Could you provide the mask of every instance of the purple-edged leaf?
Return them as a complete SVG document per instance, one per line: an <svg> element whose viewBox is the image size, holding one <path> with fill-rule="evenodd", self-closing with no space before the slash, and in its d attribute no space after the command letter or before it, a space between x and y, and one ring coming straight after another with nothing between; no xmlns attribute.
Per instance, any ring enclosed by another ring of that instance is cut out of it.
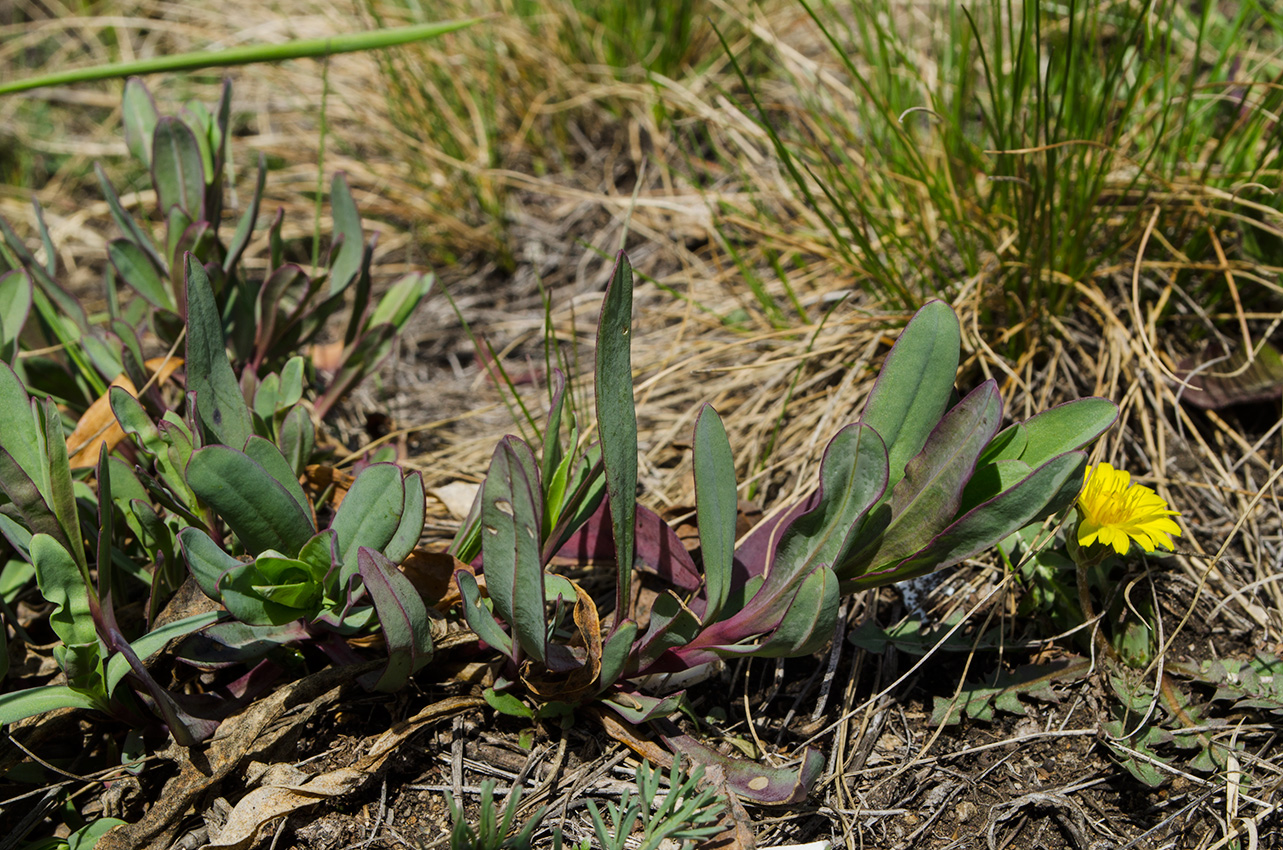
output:
<svg viewBox="0 0 1283 850"><path fill-rule="evenodd" d="M740 796L767 805L797 804L804 801L823 772L825 760L820 752L809 747L804 750L801 764L796 768L771 768L758 763L724 755L688 735L681 734L679 728L667 721L655 721L654 725L667 746L674 752L684 755L698 764L720 767L728 786Z"/></svg>
<svg viewBox="0 0 1283 850"><path fill-rule="evenodd" d="M425 520L426 500L422 474L416 471L406 475L403 482L404 496L404 506L400 522L391 538L382 548L385 555L395 563L400 564L408 557L418 543L422 534Z"/></svg>
<svg viewBox="0 0 1283 850"><path fill-rule="evenodd" d="M154 130L160 116L153 98L142 79L138 77L130 77L125 85L121 108L125 139L129 152L145 166L150 167Z"/></svg>
<svg viewBox="0 0 1283 850"><path fill-rule="evenodd" d="M627 255L620 250L606 290L598 325L595 371L596 411L604 461L608 503L616 548L616 617L624 618L630 611L629 597L634 559L638 442L631 364L631 331L633 275Z"/></svg>
<svg viewBox="0 0 1283 850"><path fill-rule="evenodd" d="M790 603L784 618L767 639L747 653L757 657L793 657L810 654L822 648L833 636L841 595L837 578L829 567L821 567L807 577Z"/></svg>
<svg viewBox="0 0 1283 850"><path fill-rule="evenodd" d="M1023 423L1027 443L1018 458L1031 467L1037 467L1061 453L1083 448L1102 434L1117 421L1118 407L1111 401L1103 398L1089 397L1060 404L1038 414Z"/></svg>
<svg viewBox="0 0 1283 850"><path fill-rule="evenodd" d="M379 552L363 547L357 553L360 575L377 611L389 654L387 667L373 686L374 690L389 692L403 687L411 675L432 660L433 648L427 609L411 582L396 566Z"/></svg>
<svg viewBox="0 0 1283 850"><path fill-rule="evenodd" d="M242 449L253 432L251 415L227 356L220 314L213 295L208 274L195 257L189 254L184 257L187 300L187 339L186 354L187 390L196 394L196 409L201 422L218 441L237 450Z"/></svg>
<svg viewBox="0 0 1283 850"><path fill-rule="evenodd" d="M782 533L763 586L733 618L715 627L716 634L701 635L701 643L706 637L714 644L736 643L753 634L761 634L774 628L785 614L787 601L795 595L799 583L821 566L831 566L841 553L845 540L884 493L888 475L886 453L879 435L866 425L854 424L842 429L829 444L821 461L819 498L814 509L793 521Z"/></svg>
<svg viewBox="0 0 1283 850"><path fill-rule="evenodd" d="M359 548L364 546L380 552L393 539L401 525L406 506L406 486L399 467L391 463L375 463L361 470L336 512L330 527L336 533L339 558L342 568L341 579L344 583L357 572L356 555ZM421 510L417 517L421 524Z"/></svg>
<svg viewBox="0 0 1283 850"><path fill-rule="evenodd" d="M1006 459L993 462L979 464L971 479L965 487L958 511L964 513L993 498L1023 480L1032 472L1032 468L1022 460L1014 459Z"/></svg>
<svg viewBox="0 0 1283 850"><path fill-rule="evenodd" d="M211 445L194 452L187 466L187 480L193 491L222 517L252 556L271 548L289 554L297 553L316 532L311 516L265 468L243 453L221 445Z"/></svg>
<svg viewBox="0 0 1283 850"><path fill-rule="evenodd" d="M108 242L108 251L109 259L120 279L130 286L147 301L155 307L177 313L178 307L168 284L162 277L162 272L151 255L132 240L121 238Z"/></svg>
<svg viewBox="0 0 1283 850"><path fill-rule="evenodd" d="M468 625L481 640L507 657L515 661L515 651L511 638L495 620L481 599L479 587L475 577L467 570L460 570L455 573L455 578L462 600L461 608Z"/></svg>
<svg viewBox="0 0 1283 850"><path fill-rule="evenodd" d="M0 275L0 362L13 360L18 348L17 341L29 316L33 302L33 286L29 277L20 271L14 270Z"/></svg>
<svg viewBox="0 0 1283 850"><path fill-rule="evenodd" d="M154 128L151 155L152 176L160 209L166 214L173 206L195 215L203 213L205 185L203 160L199 145L190 128L176 118L165 116L157 121Z"/></svg>
<svg viewBox="0 0 1283 850"><path fill-rule="evenodd" d="M329 292L334 293L342 292L349 286L360 271L364 247L363 233L360 216L343 172L334 174L331 187L330 203L336 236L342 236L342 241L337 251L330 261L330 277Z"/></svg>
<svg viewBox="0 0 1283 850"><path fill-rule="evenodd" d="M398 330L390 324L382 324L370 328L343 351L342 364L327 387L323 396L315 405L320 419L345 394L362 381L367 374L375 369L390 355Z"/></svg>
<svg viewBox="0 0 1283 850"><path fill-rule="evenodd" d="M176 742L183 747L192 747L213 734L219 723L215 720L204 720L192 717L180 708L170 693L161 686L149 672L136 652L118 631L110 630L108 639L112 649L126 660L133 675L152 699L154 706L160 713Z"/></svg>
<svg viewBox="0 0 1283 850"><path fill-rule="evenodd" d="M1027 478L996 497L966 513L908 559L872 572L844 578L842 590L848 592L882 586L956 564L989 548L1019 529L1066 509L1076 498L1081 488L1086 461L1085 453L1076 451L1062 454L1034 470Z"/></svg>
<svg viewBox="0 0 1283 850"><path fill-rule="evenodd" d="M178 541L185 560L193 577L202 591L212 600L219 601L221 597L219 582L229 570L244 566L242 562L226 552L203 531L189 526L178 533Z"/></svg>
<svg viewBox="0 0 1283 850"><path fill-rule="evenodd" d="M985 382L949 411L932 431L921 453L910 460L905 468L904 478L890 492L891 521L880 537L849 553L835 568L843 576L857 574L870 568L902 560L920 549L957 515L964 487L971 477L978 457L996 433L1001 420L1002 406L995 381Z"/></svg>
<svg viewBox="0 0 1283 850"><path fill-rule="evenodd" d="M244 453L263 467L282 486L304 512L310 512L310 503L300 484L293 467L274 443L258 435L252 435L245 445Z"/></svg>
<svg viewBox="0 0 1283 850"><path fill-rule="evenodd" d="M634 534L637 566L656 575L676 587L689 592L695 591L701 584L700 572L675 532L659 515L639 504L636 508ZM556 557L576 561L583 564L615 560L615 548L606 505L602 504L577 531L572 534L556 553Z"/></svg>
<svg viewBox="0 0 1283 850"><path fill-rule="evenodd" d="M729 441L720 418L710 405L704 404L697 418L693 440L693 459L698 531L705 576L706 609L704 615L705 623L715 621L730 593L735 544L738 501L733 457Z"/></svg>
<svg viewBox="0 0 1283 850"><path fill-rule="evenodd" d="M524 442L510 436L502 439L496 448L483 487L481 530L484 571L488 590L496 612L508 624L521 651L545 664L547 633L543 563L540 557L539 533L542 526L542 498L535 459L530 449Z"/></svg>
<svg viewBox="0 0 1283 850"><path fill-rule="evenodd" d="M602 648L601 665L598 677L598 688L599 692L612 685L624 674L638 631L637 623L627 619L617 627L604 642Z"/></svg>
<svg viewBox="0 0 1283 850"><path fill-rule="evenodd" d="M283 330L288 317L286 310L302 300L302 295L310 289L310 280L301 267L295 264L286 264L275 269L262 284L255 302L255 314L257 322L255 341L256 356L260 358L266 355L279 330Z"/></svg>
<svg viewBox="0 0 1283 850"><path fill-rule="evenodd" d="M887 487L894 488L904 474L906 463L921 451L930 433L943 414L949 402L958 366L960 333L957 317L948 305L940 301L932 301L920 308L903 331L887 357L861 417L861 422L875 429L887 447L890 474Z"/></svg>
<svg viewBox="0 0 1283 850"><path fill-rule="evenodd" d="M296 621L280 626L253 626L233 619L212 626L188 637L178 645L176 653L186 664L209 671L260 660L279 647L292 643L306 641L312 636L304 622Z"/></svg>

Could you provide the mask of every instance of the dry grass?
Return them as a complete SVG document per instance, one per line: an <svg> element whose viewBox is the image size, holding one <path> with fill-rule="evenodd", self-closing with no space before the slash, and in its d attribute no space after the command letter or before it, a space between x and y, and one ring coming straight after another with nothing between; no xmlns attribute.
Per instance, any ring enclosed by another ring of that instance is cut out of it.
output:
<svg viewBox="0 0 1283 850"><path fill-rule="evenodd" d="M538 404L544 319L539 286L551 292L555 338L587 364L609 254L624 243L637 269L658 284L639 287L634 348L646 503L680 513L693 502L688 440L700 403L712 402L725 417L745 491L768 511L806 494L830 435L857 417L878 365L905 314L885 311L860 291L808 219L785 231L770 222L804 214L761 129L725 94L739 87L722 61L712 60L697 74L652 87L545 57L539 33L511 19L496 19L488 32L508 49L503 66L478 78L510 80L503 98L479 91L470 75L486 57L468 33L396 54L398 63L440 63L453 69L476 120L414 133L385 96L379 60L369 55L234 70L239 182L250 178L250 152L262 151L273 164L266 203L285 207L294 238L310 236L325 103L324 171L347 171L368 227L383 231L375 264L386 278L430 261L473 328L485 334L515 374L531 369L531 402ZM797 716L818 715L785 734L786 699L762 700L774 667L736 670L731 737L819 741L829 751L830 769L811 806L785 816L754 814L760 842L832 835L849 846L1185 846L1224 847L1254 833L1262 846L1278 846L1276 733L1244 716L1202 732L1215 748L1236 747L1245 775L1180 772L1160 794L1141 789L1107 754L1108 689L1101 677L1061 688L1061 703L1031 706L1029 717L940 729L929 726L930 696L952 697L998 662L986 655L918 660L894 650L875 656L840 645L842 670L833 693L799 685L814 669L792 661L787 668ZM1023 418L1061 400L1100 394L1120 403L1121 423L1097 446L1095 458L1126 466L1183 512L1182 555L1130 572L1128 590L1158 599L1160 641L1170 662L1276 649L1283 632L1283 518L1277 407L1219 413L1192 412L1178 403L1173 371L1197 323L1238 326L1254 341L1276 332L1274 315L1197 316L1172 251L1155 238L1079 291L1078 305L1042 346L1011 362L998 355L1003 329L980 325L987 277L958 281L952 296L964 326L963 384L997 377L1011 417ZM349 403L342 426L355 447L361 412L387 411L404 430L403 451L433 486L482 476L496 438L513 427L445 300L438 297L406 336L379 386L367 386ZM370 25L368 10L316 0L290 0L285 8L234 0L214 6L121 1L91 17L62 16L0 28L0 65L14 70L33 49L54 65L318 35ZM118 130L118 84L14 96L0 103L0 152L18 144L40 155L30 171L73 283L94 286L110 226L105 205L93 201L92 160L128 174ZM931 598L938 609L971 611L971 624L1009 625L1014 655L1027 658L1036 623L1016 617L1019 594L1011 577L989 561L960 568ZM768 42L793 75L827 73L817 36L800 11L783 3L745 10L728 1L719 5ZM808 315L779 328L748 291L727 247L736 247L779 304L789 295L764 258L766 248L802 257L787 283ZM575 804L576 776L602 785L618 748L531 793L528 803ZM214 99L217 74L152 81L162 100ZM890 624L902 609L888 591L853 599L847 621ZM541 780L568 766L565 752L542 748L503 777ZM1279 269L1226 263L1203 271L1272 287ZM761 93L784 113L799 106L783 76L762 78ZM0 188L0 215L26 223L25 189ZM445 738L441 758L420 755L414 764L427 771L464 758ZM388 847L412 833L403 816L379 838ZM419 798L406 791L390 805L418 812ZM1147 676L1157 702L1163 672ZM667 105L668 120L656 120L657 97ZM1182 305L1160 321L1161 306Z"/></svg>

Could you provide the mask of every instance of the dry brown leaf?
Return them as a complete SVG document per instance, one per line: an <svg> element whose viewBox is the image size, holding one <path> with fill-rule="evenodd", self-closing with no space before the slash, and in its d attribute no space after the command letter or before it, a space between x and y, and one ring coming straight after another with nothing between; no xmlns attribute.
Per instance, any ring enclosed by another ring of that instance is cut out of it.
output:
<svg viewBox="0 0 1283 850"><path fill-rule="evenodd" d="M470 697L452 697L432 704L408 720L397 724L390 730L372 739L367 739L368 752L352 765L305 778L297 771L281 765L264 773L265 784L243 797L232 810L222 828L207 846L213 850L244 850L252 845L260 830L274 819L319 802L351 793L374 774L401 743L424 726L469 709L484 706L484 700Z"/></svg>
<svg viewBox="0 0 1283 850"><path fill-rule="evenodd" d="M66 443L70 466L74 468L92 466L97 463L101 446L105 443L109 452L113 450L125 436L111 409L109 398L110 387L122 387L132 395L137 396L137 389L131 380L123 373L111 382L107 392L94 401L81 417L72 433L67 438ZM157 383L166 381L183 363L182 358L165 357L147 360L145 366L150 373L157 374Z"/></svg>
<svg viewBox="0 0 1283 850"><path fill-rule="evenodd" d="M457 481L440 487L428 489L428 495L438 500L454 518L462 520L466 518L475 500L480 487L478 483Z"/></svg>

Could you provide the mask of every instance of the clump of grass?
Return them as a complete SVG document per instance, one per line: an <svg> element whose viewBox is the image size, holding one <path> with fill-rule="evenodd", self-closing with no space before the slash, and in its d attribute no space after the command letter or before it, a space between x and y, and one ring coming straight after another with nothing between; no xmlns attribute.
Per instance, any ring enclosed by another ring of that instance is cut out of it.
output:
<svg viewBox="0 0 1283 850"><path fill-rule="evenodd" d="M881 0L850 8L825 0L801 0L827 53L819 62L783 48L798 104L760 97L758 82L743 74L752 109L792 182L795 200L787 212L801 223L778 222L785 231L804 230L886 305L907 309L934 295L958 296L974 285L982 321L1008 327L1012 354L1036 345L1048 317L1061 316L1076 303L1078 285L1092 284L1130 265L1147 227L1175 261L1191 265L1223 259L1216 230L1227 225L1258 240L1278 233L1278 208L1268 189L1279 177L1273 130L1282 96L1269 82L1280 72L1278 57L1267 50L1280 40L1257 3L1246 3L1230 18L1209 4L1199 12L1166 0L1147 3L1143 9L1075 1L1054 9L1035 1L913 5Z"/></svg>

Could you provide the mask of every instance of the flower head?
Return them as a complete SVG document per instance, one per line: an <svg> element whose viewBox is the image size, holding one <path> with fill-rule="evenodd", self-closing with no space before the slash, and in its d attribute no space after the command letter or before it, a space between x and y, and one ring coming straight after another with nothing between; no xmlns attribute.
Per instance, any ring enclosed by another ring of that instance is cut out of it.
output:
<svg viewBox="0 0 1283 850"><path fill-rule="evenodd" d="M1133 540L1147 552L1154 552L1158 546L1169 550L1175 548L1170 535L1180 536L1180 528L1171 517L1179 515L1177 511L1170 510L1165 500L1150 488L1131 483L1129 472L1114 469L1108 462L1087 468L1084 487L1078 499L1079 523L1077 533L1079 545L1085 547L1097 542L1112 547L1119 555L1127 553Z"/></svg>

